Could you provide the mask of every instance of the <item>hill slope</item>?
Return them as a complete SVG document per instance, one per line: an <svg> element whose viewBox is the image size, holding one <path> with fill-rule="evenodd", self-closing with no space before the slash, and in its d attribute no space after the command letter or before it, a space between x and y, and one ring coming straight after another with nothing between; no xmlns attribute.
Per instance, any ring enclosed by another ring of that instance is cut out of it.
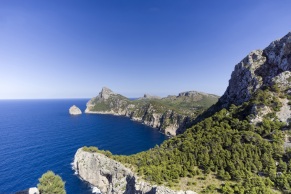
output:
<svg viewBox="0 0 291 194"><path fill-rule="evenodd" d="M132 168L140 177L149 182L166 185L174 189L192 190L205 193L260 193L264 194L279 193L291 193L291 150L288 146L288 138L290 131L289 125L291 117L290 113L291 85L291 32L282 38L273 42L265 49L252 52L236 66L233 72L226 91L217 104L213 106L209 112L211 116L194 125L184 133L166 141L160 146L144 152L129 156L118 156L99 150L95 150L123 163Z"/></svg>
<svg viewBox="0 0 291 194"><path fill-rule="evenodd" d="M164 133L170 135L175 135L184 132L187 126L190 126L191 122L199 114L218 101L218 96L194 91L185 92L181 93L177 96L169 96L164 98L160 98L155 96L145 95L141 98L135 100L131 100L104 87L97 97L91 99L87 104L86 113L112 114L117 115L121 115L129 117L133 120L139 121L147 125L158 129Z"/></svg>

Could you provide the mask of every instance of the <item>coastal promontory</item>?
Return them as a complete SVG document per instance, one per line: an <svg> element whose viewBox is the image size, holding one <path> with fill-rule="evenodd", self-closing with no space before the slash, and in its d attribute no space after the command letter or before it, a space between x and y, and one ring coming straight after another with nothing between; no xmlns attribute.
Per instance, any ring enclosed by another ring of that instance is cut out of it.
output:
<svg viewBox="0 0 291 194"><path fill-rule="evenodd" d="M82 114L82 111L75 105L74 105L70 107L69 112L71 115L78 115Z"/></svg>
<svg viewBox="0 0 291 194"><path fill-rule="evenodd" d="M122 116L126 116L135 121L139 121L148 126L155 128L168 135L174 136L183 133L187 127L189 127L194 119L201 113L209 107L217 102L218 96L201 92L194 91L182 92L177 95L172 95L162 98L146 94L143 97L133 100L114 92L108 88L103 87L99 95L93 98L87 103L87 107L84 113L103 114L110 114Z"/></svg>
<svg viewBox="0 0 291 194"><path fill-rule="evenodd" d="M155 194L197 194L196 192L190 191L175 191L168 188L164 186L153 185L145 181L140 178L129 169L119 162L109 158L102 153L98 153L97 148L93 149L86 147L78 149L76 153L74 159L74 168L80 177L88 182L94 186L98 187L103 194L135 194L133 193L144 194L148 193Z"/></svg>
<svg viewBox="0 0 291 194"><path fill-rule="evenodd" d="M80 169L90 169L89 165L98 163L96 159L90 159L98 153L109 157L129 168L134 175L123 173L126 177L125 187L122 191L133 187L127 187L135 175L149 183L164 186L174 190L191 190L200 193L229 193L233 194L244 193L261 193L268 194L291 193L291 150L290 145L291 121L291 31L286 36L274 41L265 49L253 51L234 67L228 86L224 94L215 105L202 114L200 121L193 124L182 134L172 138L146 151L127 156L121 155L113 155L107 151L101 151L96 148L87 149L85 156L78 160L79 165L75 166L82 177L87 180L82 174ZM97 109L101 107L112 112L122 110L128 111L128 100L124 97L119 100L110 96L104 104L100 94L96 99L92 99L87 105L87 108ZM189 97L197 98L200 94L196 92L185 92L175 96L170 96L165 99L172 99L171 103L178 99ZM108 161L100 165L101 169L91 173L102 172L111 183L112 177L119 177L114 174L108 176L103 170L107 170L106 163L112 166ZM147 107L157 111L157 106L151 102ZM135 190L127 193L144 193ZM148 193L156 193L151 190L144 190ZM135 184L139 178L134 178ZM133 107L139 107L133 103ZM184 107L180 104L176 107ZM134 110L139 112L140 108ZM190 110L185 108L184 111Z"/></svg>

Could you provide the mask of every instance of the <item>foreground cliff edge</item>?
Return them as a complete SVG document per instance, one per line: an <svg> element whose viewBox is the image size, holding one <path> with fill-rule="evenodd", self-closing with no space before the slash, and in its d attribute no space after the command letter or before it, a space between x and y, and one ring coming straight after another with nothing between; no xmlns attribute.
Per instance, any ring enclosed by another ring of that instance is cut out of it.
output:
<svg viewBox="0 0 291 194"><path fill-rule="evenodd" d="M116 161L111 159L100 153L96 152L91 152L85 151L81 148L77 150L74 159L73 166L75 170L82 179L87 181L92 185L98 187L103 194L132 194L136 193L140 194L144 194L148 193L153 194L196 194L196 192L190 191L174 191L166 187L162 186L152 185L142 180L129 169L122 164Z"/></svg>
<svg viewBox="0 0 291 194"><path fill-rule="evenodd" d="M115 93L111 90L109 88L103 87L99 95L88 101L85 113L94 114L109 114L129 117L132 120L141 122L146 125L158 129L165 134L173 136L183 133L191 124L196 117L212 105L218 101L218 96L201 92L191 91L179 93L177 96L171 95L167 97L163 98L146 94L141 98L134 100L129 99L119 94Z"/></svg>

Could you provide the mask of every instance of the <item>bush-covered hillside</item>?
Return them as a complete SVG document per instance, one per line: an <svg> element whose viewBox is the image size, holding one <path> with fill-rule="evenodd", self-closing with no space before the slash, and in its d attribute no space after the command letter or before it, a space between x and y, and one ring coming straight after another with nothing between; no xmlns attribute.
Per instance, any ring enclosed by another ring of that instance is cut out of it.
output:
<svg viewBox="0 0 291 194"><path fill-rule="evenodd" d="M194 125L187 129L185 133L170 139L150 150L129 156L115 156L108 152L102 152L112 158L126 164L141 177L150 182L167 185L177 189L189 189L201 193L241 193L248 194L291 193L291 160L290 137L291 115L290 105L291 93L291 32L285 36L276 40L263 50L257 50L253 51L237 64L232 72L228 87L217 103L197 118ZM94 148L85 148L89 151L94 151Z"/></svg>
<svg viewBox="0 0 291 194"><path fill-rule="evenodd" d="M249 102L239 106L230 106L229 110L223 109L213 115L190 128L185 133L173 138L150 150L129 156L112 156L108 151L103 153L112 158L128 165L140 176L144 179L153 183L162 184L178 189L192 189L195 191L202 191L206 193L273 193L279 190L282 192L291 192L291 150L287 149L284 153L283 142L285 124L274 119L264 118L262 122L255 125L250 123L250 118L248 109L255 104L265 104L272 105L277 102L275 97L270 97L267 90L259 90Z"/></svg>

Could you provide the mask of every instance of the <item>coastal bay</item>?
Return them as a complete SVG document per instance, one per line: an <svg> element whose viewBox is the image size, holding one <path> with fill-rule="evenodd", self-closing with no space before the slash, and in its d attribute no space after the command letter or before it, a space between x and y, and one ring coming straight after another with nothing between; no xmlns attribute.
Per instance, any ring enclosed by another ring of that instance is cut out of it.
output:
<svg viewBox="0 0 291 194"><path fill-rule="evenodd" d="M83 182L75 175L71 165L76 149L84 145L91 146L97 146L103 149L109 150L115 154L123 154L127 155L146 150L164 141L167 137L156 130L136 122L131 121L129 118L109 115L96 115L84 114L77 116L73 116L68 113L68 109L72 104L76 104L83 112L88 99L67 99L65 100L1 100L0 105L1 109L0 114L0 170L1 174L0 179L0 193L9 193L18 191L32 187L37 185L39 177L48 170L52 170L61 176L66 183L66 190L68 194L72 193L79 194L93 193L90 187L87 183Z"/></svg>

